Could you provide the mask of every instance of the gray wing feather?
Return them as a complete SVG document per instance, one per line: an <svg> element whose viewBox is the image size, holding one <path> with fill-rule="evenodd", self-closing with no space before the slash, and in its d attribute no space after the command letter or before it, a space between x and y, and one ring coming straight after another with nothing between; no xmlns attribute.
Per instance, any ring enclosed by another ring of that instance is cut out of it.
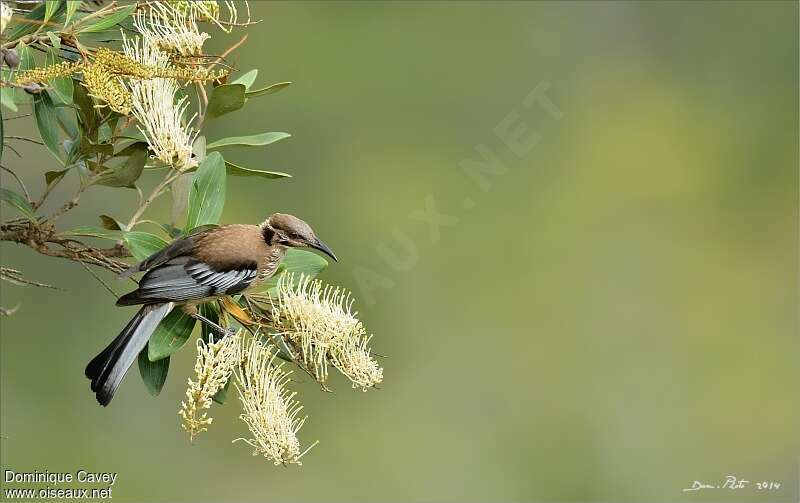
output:
<svg viewBox="0 0 800 503"><path fill-rule="evenodd" d="M138 291L134 292L136 299L144 301L175 301L198 300L213 296L238 293L248 287L257 277L257 269L255 264L246 265L241 268L227 271L216 271L208 264L185 257L177 257L147 272L140 282Z"/></svg>

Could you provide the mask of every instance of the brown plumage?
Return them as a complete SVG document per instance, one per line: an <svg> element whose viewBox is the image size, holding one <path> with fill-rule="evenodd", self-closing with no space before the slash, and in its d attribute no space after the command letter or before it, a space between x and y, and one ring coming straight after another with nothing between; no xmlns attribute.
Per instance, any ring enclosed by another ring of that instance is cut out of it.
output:
<svg viewBox="0 0 800 503"><path fill-rule="evenodd" d="M312 247L337 260L330 248L317 238L310 226L297 217L285 214L274 214L260 225L227 225L202 231L176 240L121 275L127 277L138 272L145 272L137 289L119 298L116 305L144 305L113 342L88 364L85 373L92 382L91 387L102 406L109 403L126 372L161 320L176 306L180 306L190 315L224 333L223 329L198 314L195 306L211 299L239 293L258 284L274 274L289 247Z"/></svg>

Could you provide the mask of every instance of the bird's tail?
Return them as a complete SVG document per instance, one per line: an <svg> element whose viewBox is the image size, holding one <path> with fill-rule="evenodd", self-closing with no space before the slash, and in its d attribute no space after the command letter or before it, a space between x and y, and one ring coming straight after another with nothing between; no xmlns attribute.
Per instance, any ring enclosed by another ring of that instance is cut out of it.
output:
<svg viewBox="0 0 800 503"><path fill-rule="evenodd" d="M113 341L88 364L85 370L86 377L91 380L91 389L95 392L97 400L103 406L108 405L127 371L144 347L162 319L167 316L173 307L172 303L144 305Z"/></svg>

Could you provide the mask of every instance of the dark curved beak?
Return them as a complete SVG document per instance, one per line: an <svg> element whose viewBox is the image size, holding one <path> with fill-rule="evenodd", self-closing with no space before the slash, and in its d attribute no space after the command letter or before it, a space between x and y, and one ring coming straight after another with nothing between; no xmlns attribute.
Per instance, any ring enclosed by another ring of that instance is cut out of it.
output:
<svg viewBox="0 0 800 503"><path fill-rule="evenodd" d="M338 260L334 253L325 243L318 239L316 241L309 244L310 247L318 250L327 255L335 261L338 262Z"/></svg>

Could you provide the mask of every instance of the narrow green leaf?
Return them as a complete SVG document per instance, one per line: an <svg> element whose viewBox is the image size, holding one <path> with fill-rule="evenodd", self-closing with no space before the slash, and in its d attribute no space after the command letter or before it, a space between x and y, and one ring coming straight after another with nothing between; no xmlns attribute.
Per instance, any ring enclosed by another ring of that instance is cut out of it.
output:
<svg viewBox="0 0 800 503"><path fill-rule="evenodd" d="M41 26L41 22L44 18L46 8L46 4L40 4L26 15L21 22L20 22L12 17L13 26L8 31L3 38L3 42L5 43L19 39L23 36L33 32Z"/></svg>
<svg viewBox="0 0 800 503"><path fill-rule="evenodd" d="M42 92L34 98L34 112L37 124L41 137L47 148L60 162L61 160L57 128L57 114L51 98L48 92Z"/></svg>
<svg viewBox="0 0 800 503"><path fill-rule="evenodd" d="M16 48L20 61L17 71L20 72L26 70L31 69L35 67L35 61L32 54L32 50L24 42L20 42Z"/></svg>
<svg viewBox="0 0 800 503"><path fill-rule="evenodd" d="M66 104L72 104L73 100L73 81L71 77L64 76L49 80L53 90L60 101ZM47 54L46 63L48 66L53 65L59 62L58 51L54 49L50 49Z"/></svg>
<svg viewBox="0 0 800 503"><path fill-rule="evenodd" d="M320 273L326 268L328 264L327 260L315 253L301 249L289 248L285 257L275 274L263 283L261 289L266 290L276 287L280 278L287 273L293 273L295 283L299 280L301 274L312 277L316 277Z"/></svg>
<svg viewBox="0 0 800 503"><path fill-rule="evenodd" d="M245 85L247 92L251 88L257 77L258 73L258 69L253 69L243 74L233 81L232 80L231 84L241 84Z"/></svg>
<svg viewBox="0 0 800 503"><path fill-rule="evenodd" d="M148 357L149 343L148 347L144 348L140 353L138 357L138 365L141 377L149 393L153 396L159 395L167 378L170 360L169 358L164 358L157 361L150 361Z"/></svg>
<svg viewBox="0 0 800 503"><path fill-rule="evenodd" d="M4 145L4 139L3 122L2 111L2 107L0 107L0 163L2 160L2 156Z"/></svg>
<svg viewBox="0 0 800 503"><path fill-rule="evenodd" d="M291 175L286 173L251 169L240 166L228 161L225 161L226 169L228 174L234 176L256 176L270 179L287 178L291 178Z"/></svg>
<svg viewBox="0 0 800 503"><path fill-rule="evenodd" d="M201 315L213 322L219 324L219 318L220 312L217 302L207 302L200 305L198 308ZM212 342L218 340L220 336L212 327L205 323L200 323L201 331L201 336L206 343Z"/></svg>
<svg viewBox="0 0 800 503"><path fill-rule="evenodd" d="M66 133L73 142L79 139L79 133L76 121L72 110L67 107L57 107L58 122L63 131Z"/></svg>
<svg viewBox="0 0 800 503"><path fill-rule="evenodd" d="M18 111L14 96L16 94L14 89L10 88L2 88L0 91L0 105L4 106L14 112Z"/></svg>
<svg viewBox="0 0 800 503"><path fill-rule="evenodd" d="M264 95L274 94L284 89L293 83L291 82L279 82L271 85L267 87L252 91L247 90L249 91L245 94L247 98L252 98Z"/></svg>
<svg viewBox="0 0 800 503"><path fill-rule="evenodd" d="M61 0L45 0L45 7L44 22L48 22L58 9L61 3Z"/></svg>
<svg viewBox="0 0 800 503"><path fill-rule="evenodd" d="M131 151L130 154L122 165L103 175L96 183L100 185L115 187L133 187L134 182L140 177L148 158L148 151L146 147L141 144L137 143L138 148Z"/></svg>
<svg viewBox="0 0 800 503"><path fill-rule="evenodd" d="M222 213L225 201L226 177L225 163L222 155L217 152L211 152L202 162L195 173L189 196L188 215L185 229L190 231L199 226L217 223Z"/></svg>
<svg viewBox="0 0 800 503"><path fill-rule="evenodd" d="M96 22L85 27L79 29L77 33L90 33L103 31L116 25L131 15L136 8L136 4L125 6L110 15L102 18Z"/></svg>
<svg viewBox="0 0 800 503"><path fill-rule="evenodd" d="M246 136L232 137L225 138L209 143L206 148L208 149L219 148L225 146L237 145L252 146L263 146L271 144L291 136L289 133L281 132L268 132L264 133Z"/></svg>
<svg viewBox="0 0 800 503"><path fill-rule="evenodd" d="M151 337L148 344L148 359L154 362L168 357L180 349L187 341L190 337L195 324L195 319L191 317L180 308L175 308L170 313L159 325Z"/></svg>
<svg viewBox="0 0 800 503"><path fill-rule="evenodd" d="M94 102L91 96L89 96L86 87L76 81L75 80L74 85L73 99L78 111L78 120L84 133L89 140L96 142L98 135L98 129L101 123L101 120Z"/></svg>
<svg viewBox="0 0 800 503"><path fill-rule="evenodd" d="M215 118L240 109L244 104L246 100L245 96L246 88L244 84L226 84L215 87L213 91L207 107L207 118Z"/></svg>
<svg viewBox="0 0 800 503"><path fill-rule="evenodd" d="M113 230L89 226L81 226L62 233L60 235L69 236L79 236L92 237L117 241L123 239L124 233L118 230Z"/></svg>
<svg viewBox="0 0 800 503"><path fill-rule="evenodd" d="M68 25L71 19L81 4L81 0L66 0L66 16L64 26Z"/></svg>
<svg viewBox="0 0 800 503"><path fill-rule="evenodd" d="M0 200L8 204L16 209L24 216L33 222L37 222L34 209L31 206L21 195L8 189L0 188Z"/></svg>
<svg viewBox="0 0 800 503"><path fill-rule="evenodd" d="M61 41L60 36L56 34L52 31L47 31L45 34L48 38L52 46L56 49L60 49L61 45Z"/></svg>
<svg viewBox="0 0 800 503"><path fill-rule="evenodd" d="M132 231L124 234L124 241L126 246L137 260L142 261L155 253L167 245L167 242L158 236L150 233L139 231Z"/></svg>

